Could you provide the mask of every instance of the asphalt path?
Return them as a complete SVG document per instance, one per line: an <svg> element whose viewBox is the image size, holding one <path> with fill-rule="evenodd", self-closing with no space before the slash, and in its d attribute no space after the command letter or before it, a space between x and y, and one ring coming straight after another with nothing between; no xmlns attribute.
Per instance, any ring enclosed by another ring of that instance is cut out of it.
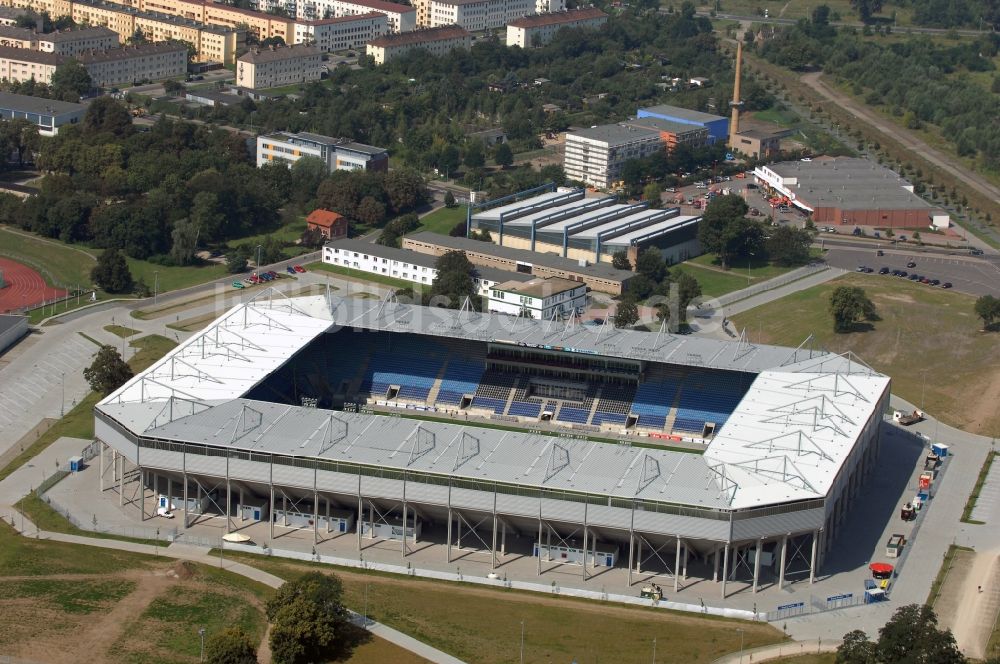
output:
<svg viewBox="0 0 1000 664"><path fill-rule="evenodd" d="M874 279L899 279L890 275L879 275L877 271L882 267L905 270L911 274L916 273L931 279L938 279L942 282L951 282L955 290L974 295L991 295L1000 296L1000 267L991 262L964 257L955 257L937 254L921 254L898 250L886 250L883 257L877 256L875 250L838 246L829 248L825 261L831 266L852 271L861 266L872 267L876 272L868 275ZM916 267L911 268L907 267L907 262L916 262Z"/></svg>

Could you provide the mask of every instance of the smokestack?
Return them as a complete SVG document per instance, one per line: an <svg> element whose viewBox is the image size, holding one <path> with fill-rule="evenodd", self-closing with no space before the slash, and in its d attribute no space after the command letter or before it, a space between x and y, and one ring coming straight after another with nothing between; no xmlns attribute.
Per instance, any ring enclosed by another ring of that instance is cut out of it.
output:
<svg viewBox="0 0 1000 664"><path fill-rule="evenodd" d="M737 41L737 48L733 99L730 103L731 109L730 133L729 142L730 148L737 149L737 145L736 136L739 131L739 115L743 103L740 97L742 56L742 41Z"/></svg>

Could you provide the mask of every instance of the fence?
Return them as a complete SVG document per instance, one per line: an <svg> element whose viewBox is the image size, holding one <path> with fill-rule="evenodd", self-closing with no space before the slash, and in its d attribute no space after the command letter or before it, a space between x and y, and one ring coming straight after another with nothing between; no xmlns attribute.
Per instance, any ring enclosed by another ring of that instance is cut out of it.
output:
<svg viewBox="0 0 1000 664"><path fill-rule="evenodd" d="M727 306L736 302L785 285L831 268L824 263L812 263L806 266L800 267L785 274L765 281L747 288L724 294L714 299L718 306Z"/></svg>

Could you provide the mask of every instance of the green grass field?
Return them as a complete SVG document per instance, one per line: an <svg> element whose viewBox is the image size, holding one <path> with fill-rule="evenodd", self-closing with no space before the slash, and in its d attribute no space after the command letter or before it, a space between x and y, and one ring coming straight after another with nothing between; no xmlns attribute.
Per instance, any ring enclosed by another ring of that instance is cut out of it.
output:
<svg viewBox="0 0 1000 664"><path fill-rule="evenodd" d="M0 470L0 480L2 480L42 451L60 437L69 437L89 439L94 438L93 408L101 398L96 392L90 392L61 419L22 451ZM137 352L128 362L134 373L146 369L177 345L174 341L158 335L150 335L130 342L130 346L137 348Z"/></svg>
<svg viewBox="0 0 1000 664"><path fill-rule="evenodd" d="M5 520L0 520L0 580L9 577L42 577L55 574L74 574L97 575L111 574L134 569L146 569L153 557L144 555L52 541L21 538Z"/></svg>
<svg viewBox="0 0 1000 664"><path fill-rule="evenodd" d="M447 235L455 225L466 220L467 214L467 207L460 204L455 207L451 208L442 207L432 212L421 218L421 224L417 231L428 231L440 234Z"/></svg>
<svg viewBox="0 0 1000 664"><path fill-rule="evenodd" d="M370 273L325 263L315 263L309 266L312 271L319 270L362 281L377 283L399 289L412 288L418 290L421 285L400 279Z"/></svg>
<svg viewBox="0 0 1000 664"><path fill-rule="evenodd" d="M304 217L300 217L293 222L284 225L273 232L259 234L243 238L231 240L226 245L232 248L241 245L248 245L252 249L269 237L274 237L281 242L293 246L286 246L283 251L287 259L313 251L307 247L292 244L298 240L306 229L306 223ZM250 258L256 261L255 254Z"/></svg>
<svg viewBox="0 0 1000 664"><path fill-rule="evenodd" d="M794 269L776 266L764 261L753 261L742 265L738 262L730 266L730 270L723 270L716 260L714 255L704 254L680 264L679 269L696 278L701 286L704 297L717 297L784 274Z"/></svg>
<svg viewBox="0 0 1000 664"><path fill-rule="evenodd" d="M710 662L722 655L739 649L740 635L735 628L742 628L746 649L784 640L780 631L768 625L589 601L388 575L337 570L345 588L345 603L354 610L363 611L366 585L369 616L463 660L480 664L498 664L518 661L521 620L525 625L525 659L529 662L613 662L624 664L649 662L654 637L661 660L688 663ZM269 558L242 556L243 561L289 579L309 567Z"/></svg>
<svg viewBox="0 0 1000 664"><path fill-rule="evenodd" d="M96 263L96 251L42 238L4 227L0 227L0 255L22 262L35 269L41 268L43 276L49 284L65 287L86 287L91 284L90 272Z"/></svg>
<svg viewBox="0 0 1000 664"><path fill-rule="evenodd" d="M211 263L192 266L165 266L130 258L126 258L133 277L137 282L141 279L152 292L155 284L159 293L185 288L223 277L227 274L226 266L222 264Z"/></svg>
<svg viewBox="0 0 1000 664"><path fill-rule="evenodd" d="M993 395L1000 394L1000 334L981 332L980 322L973 312L974 297L950 290L943 290L886 276L849 274L828 283L801 291L779 300L732 317L737 328L746 328L752 340L795 347L812 333L816 346L835 352L853 351L875 368L891 376L893 392L936 415L949 424L983 435L1000 435L1000 416ZM882 320L874 322L869 331L840 334L833 333L832 318L828 311L829 294L839 285L861 286L873 301Z"/></svg>
<svg viewBox="0 0 1000 664"><path fill-rule="evenodd" d="M108 325L103 328L109 332L121 338L127 338L139 333L137 330L119 325Z"/></svg>

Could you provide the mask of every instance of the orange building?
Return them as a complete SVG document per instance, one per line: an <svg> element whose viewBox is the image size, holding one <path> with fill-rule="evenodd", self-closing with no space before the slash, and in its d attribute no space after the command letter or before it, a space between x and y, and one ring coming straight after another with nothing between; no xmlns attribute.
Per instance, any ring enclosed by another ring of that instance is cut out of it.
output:
<svg viewBox="0 0 1000 664"><path fill-rule="evenodd" d="M318 229L324 237L329 240L334 240L347 237L348 231L348 220L338 213L324 209L316 209L306 218L307 224L307 228L310 230Z"/></svg>

